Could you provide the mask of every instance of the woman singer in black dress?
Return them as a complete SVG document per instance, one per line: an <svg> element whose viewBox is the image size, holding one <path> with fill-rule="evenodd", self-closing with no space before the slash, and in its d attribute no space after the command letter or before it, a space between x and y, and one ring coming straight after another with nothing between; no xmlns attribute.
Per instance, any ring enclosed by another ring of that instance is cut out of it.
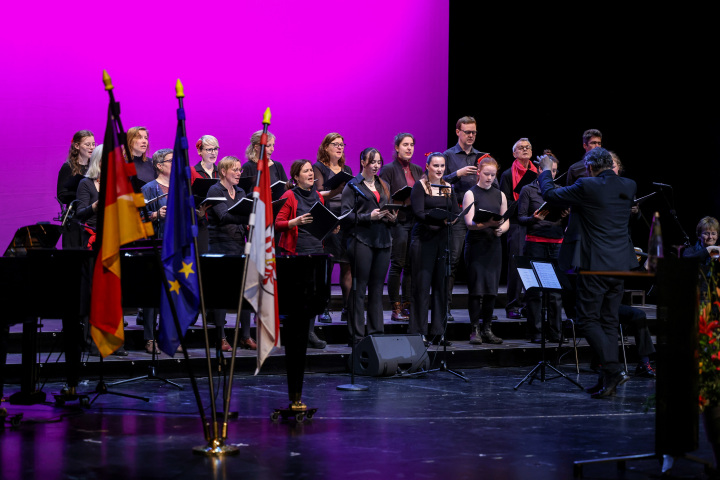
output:
<svg viewBox="0 0 720 480"><path fill-rule="evenodd" d="M227 210L247 195L238 185L241 172L240 160L233 156L226 156L220 162L218 166L220 181L208 190L208 197L224 197L226 201L217 203L208 210L209 232L209 253L236 255L244 255L246 230L245 226L248 222L248 217L234 214ZM257 344L250 335L250 313L249 309L243 309L242 313L238 312L238 320L241 324L242 335L238 345L242 348L257 350ZM226 310L215 309L216 327L223 352L233 350L224 335L224 322Z"/></svg>
<svg viewBox="0 0 720 480"><path fill-rule="evenodd" d="M341 211L341 195L343 191L344 183L332 190L328 190L325 186L326 182L342 171L352 175L352 170L345 163L345 145L344 138L338 133L328 133L318 149L317 160L313 166L314 174L320 194L324 197L326 206L334 215L339 216ZM346 320L348 296L352 283L352 276L348 256L345 248L346 238L346 233L342 225L341 228L327 236L324 243L324 252L333 255L333 264L340 264L340 284L343 300L343 310L341 316L341 322ZM318 317L321 323L330 323L332 320L327 309L324 313Z"/></svg>
<svg viewBox="0 0 720 480"><path fill-rule="evenodd" d="M464 217L468 230L466 237L464 256L467 270L469 299L469 310L471 325L470 344L481 344L483 340L490 344L502 344L502 339L494 335L491 329L493 311L498 290L502 263L502 246L499 238L508 230L509 222L502 220L489 220L483 223L477 223L473 220L476 209L481 209L504 215L507 209L507 199L499 189L493 187L493 182L497 176L498 162L487 154L479 158L477 167L478 173L478 183L466 192L463 201L463 209L474 203L474 205ZM482 331L479 325L480 317L483 321Z"/></svg>
<svg viewBox="0 0 720 480"><path fill-rule="evenodd" d="M67 208L76 199L77 189L87 171L91 155L96 146L93 133L88 130L80 130L73 135L67 161L62 165L58 174L57 187L57 199ZM69 222L63 227L62 240L62 249L83 248L82 241L82 229L77 222Z"/></svg>
<svg viewBox="0 0 720 480"><path fill-rule="evenodd" d="M283 254L299 255L316 254L323 254L323 246L321 241L306 231L305 225L312 223L313 219L310 210L318 202L325 204L324 200L315 187L313 167L308 160L296 160L291 166L290 172L291 178L287 185L289 189L280 197L286 199L275 220L275 228L281 234L277 250ZM307 347L323 350L326 346L326 342L318 338L314 331L314 318L310 323Z"/></svg>
<svg viewBox="0 0 720 480"><path fill-rule="evenodd" d="M451 345L449 341L444 340L444 318L447 306L446 268L446 257L448 253L447 231L448 225L447 219L439 218L429 215L434 208L447 212L449 205L451 213L459 214L458 203L451 185L442 179L445 168L445 158L442 153L436 152L428 155L426 166L426 172L413 187L410 198L415 222L411 232L410 249L410 257L412 277L412 300L408 333L428 335L428 311L432 297L432 307L430 335L434 337L431 341L439 345ZM444 185L448 188L435 187L431 185Z"/></svg>
<svg viewBox="0 0 720 480"><path fill-rule="evenodd" d="M357 290L348 297L348 325L350 336L353 342L358 343L365 335L382 334L384 330L382 299L384 280L389 267L392 241L391 236L391 227L397 219L397 214L381 208L389 202L390 194L388 184L376 175L382 165L382 157L375 148L367 148L361 152L361 173L346 184L342 194L342 212L355 209L345 217L343 227L348 229L347 251ZM364 324L364 307L366 287L368 300L367 315L367 330ZM362 195L356 194L356 188Z"/></svg>

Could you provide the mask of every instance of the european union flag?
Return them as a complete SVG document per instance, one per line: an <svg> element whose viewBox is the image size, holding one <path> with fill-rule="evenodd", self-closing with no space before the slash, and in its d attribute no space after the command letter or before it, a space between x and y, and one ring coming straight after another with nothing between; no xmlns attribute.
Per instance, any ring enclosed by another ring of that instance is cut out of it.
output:
<svg viewBox="0 0 720 480"><path fill-rule="evenodd" d="M184 335L190 325L197 316L199 307L199 285L194 244L193 239L197 234L197 227L193 225L192 217L195 213L194 201L189 188L189 168L185 154L187 150L187 139L183 136L185 116L183 107L177 109L178 122L170 177L165 226L162 248L162 261L169 286L171 300L177 313L180 326L180 335ZM173 357L180 343L180 338L174 324L171 307L164 290L161 297L158 343L160 350Z"/></svg>

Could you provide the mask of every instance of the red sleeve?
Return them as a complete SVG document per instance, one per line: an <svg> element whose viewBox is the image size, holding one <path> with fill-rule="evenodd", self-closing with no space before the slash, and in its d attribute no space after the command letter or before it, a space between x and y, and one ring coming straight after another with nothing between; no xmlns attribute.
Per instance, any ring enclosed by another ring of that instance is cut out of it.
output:
<svg viewBox="0 0 720 480"><path fill-rule="evenodd" d="M285 198L287 199L279 211L275 221L275 229L279 232L290 230L289 222L293 218L293 212L296 211L297 200L290 189L283 194L281 198Z"/></svg>

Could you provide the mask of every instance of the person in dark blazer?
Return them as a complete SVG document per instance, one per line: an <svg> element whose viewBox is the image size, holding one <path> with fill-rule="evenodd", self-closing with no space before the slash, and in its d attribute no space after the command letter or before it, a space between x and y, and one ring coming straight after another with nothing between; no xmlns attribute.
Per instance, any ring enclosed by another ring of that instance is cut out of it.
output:
<svg viewBox="0 0 720 480"><path fill-rule="evenodd" d="M606 150L599 147L586 152L584 159L589 176L578 180L569 187L556 188L552 176L552 159L547 157L541 159L542 173L538 179L543 200L572 206L572 218L577 224L579 240L573 253L572 266L581 273L577 276L576 293L577 324L602 364L602 379L592 390L592 398L603 398L614 394L617 386L627 381L629 377L622 369L618 357L618 313L623 293L624 282L622 278L610 276L584 275L581 271L628 271L638 266L628 230L630 212L637 189L635 181L615 175L611 154Z"/></svg>
<svg viewBox="0 0 720 480"><path fill-rule="evenodd" d="M343 227L348 229L347 249L356 289L348 297L348 325L351 342L358 343L365 335L382 334L384 330L382 300L384 281L390 261L392 240L391 229L397 218L397 214L380 208L389 203L390 191L387 184L376 175L382 165L382 157L375 148L367 148L361 152L361 173L347 183L342 192L342 211L347 212L353 209L345 218ZM366 287L368 292L367 329L364 324L364 308Z"/></svg>
<svg viewBox="0 0 720 480"><path fill-rule="evenodd" d="M387 282L388 294L392 310L391 319L397 321L409 321L410 305L412 296L409 245L410 247L410 233L414 224L414 216L410 207L410 198L401 203L408 206L398 212L397 220L392 232L392 246L389 272ZM394 140L395 150L393 162L380 170L379 175L389 186L391 195L406 186L413 187L423 174L421 168L411 162L414 151L415 139L411 133L399 133ZM402 296L399 294L402 284ZM388 203L400 203L392 201Z"/></svg>

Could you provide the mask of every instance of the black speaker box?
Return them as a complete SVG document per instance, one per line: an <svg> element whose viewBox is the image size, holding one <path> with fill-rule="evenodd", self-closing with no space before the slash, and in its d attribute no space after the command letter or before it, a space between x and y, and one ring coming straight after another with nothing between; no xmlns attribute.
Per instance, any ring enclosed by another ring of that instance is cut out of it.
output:
<svg viewBox="0 0 720 480"><path fill-rule="evenodd" d="M371 335L362 339L355 348L354 367L355 374L370 376L391 376L401 373L410 373L422 370L428 370L430 362L421 335Z"/></svg>

